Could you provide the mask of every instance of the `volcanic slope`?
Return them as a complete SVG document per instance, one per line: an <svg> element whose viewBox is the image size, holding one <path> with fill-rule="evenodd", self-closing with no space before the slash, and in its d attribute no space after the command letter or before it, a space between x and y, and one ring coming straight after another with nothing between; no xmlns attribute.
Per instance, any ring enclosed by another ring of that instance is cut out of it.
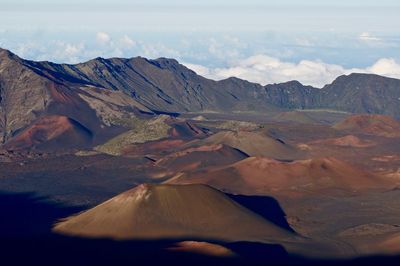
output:
<svg viewBox="0 0 400 266"><path fill-rule="evenodd" d="M137 154L138 150L142 148L146 151L146 146L154 146L158 142L174 142L181 140L187 142L196 138L207 136L207 133L205 129L199 128L195 125L183 119L179 119L165 115L159 115L151 119L127 119L126 122L130 129L127 131L109 140L105 143L96 147L96 150L113 155ZM138 147L139 144L144 144L144 147ZM133 153L129 151L133 149Z"/></svg>
<svg viewBox="0 0 400 266"><path fill-rule="evenodd" d="M273 243L277 241L294 241L298 238L293 234L277 226L238 204L217 190L205 185L146 185L138 186L115 197L85 212L68 218L55 225L54 231L63 234L85 237L91 237L121 239L177 239L181 238L196 239L208 239L228 241L260 241Z"/></svg>
<svg viewBox="0 0 400 266"><path fill-rule="evenodd" d="M190 139L198 137L206 136L207 132L204 128L200 128L196 125L190 122L186 121L180 118L177 122L176 120L172 126L172 129L170 133L171 137L179 138L184 139Z"/></svg>
<svg viewBox="0 0 400 266"><path fill-rule="evenodd" d="M267 158L257 157L250 157L241 161L228 166L215 169L205 169L190 173L179 174L167 181L167 183L181 184L198 183L206 184L227 192L236 194L261 195L265 195L277 193L281 195L285 194L292 195L303 195L311 193L343 191L352 192L368 189L391 188L391 183L373 174L364 171L352 165L334 158L309 159L290 162L283 162Z"/></svg>
<svg viewBox="0 0 400 266"><path fill-rule="evenodd" d="M372 141L360 139L359 137L352 135L346 135L346 136L335 138L323 139L310 142L309 144L326 145L337 146L344 147L361 148L365 148L370 147L376 145L376 143L372 142Z"/></svg>
<svg viewBox="0 0 400 266"><path fill-rule="evenodd" d="M226 165L234 163L248 157L247 155L239 150L226 145L220 144L214 145L208 145L190 148L170 154L156 161L155 165L175 172L193 170L211 166Z"/></svg>
<svg viewBox="0 0 400 266"><path fill-rule="evenodd" d="M45 149L60 150L72 148L90 147L92 140L92 132L76 121L65 116L58 116L54 115L52 116L46 116L40 118L6 144L5 147L12 150L27 149Z"/></svg>
<svg viewBox="0 0 400 266"><path fill-rule="evenodd" d="M195 140L185 145L185 147L193 147L207 145L224 144L240 150L250 156L262 156L271 157L277 159L286 160L297 159L302 153L295 148L281 140L270 137L258 132L242 131L223 131L201 140Z"/></svg>
<svg viewBox="0 0 400 266"><path fill-rule="evenodd" d="M397 120L389 116L381 115L362 114L360 115L354 115L347 118L333 126L335 129L340 130L359 133L364 134L387 137L400 137L400 121Z"/></svg>
<svg viewBox="0 0 400 266"><path fill-rule="evenodd" d="M400 233L397 233L378 243L378 249L383 252L385 253L398 254L400 251Z"/></svg>
<svg viewBox="0 0 400 266"><path fill-rule="evenodd" d="M151 111L132 98L120 91L115 91L65 75L56 70L43 69L41 64L51 64L47 62L39 63L22 59L7 50L0 49L0 143L4 144L41 117L55 115L68 117L89 129L92 133L96 142L101 142L105 139L115 134L115 127L120 127L119 120L136 116L142 113L151 113Z"/></svg>

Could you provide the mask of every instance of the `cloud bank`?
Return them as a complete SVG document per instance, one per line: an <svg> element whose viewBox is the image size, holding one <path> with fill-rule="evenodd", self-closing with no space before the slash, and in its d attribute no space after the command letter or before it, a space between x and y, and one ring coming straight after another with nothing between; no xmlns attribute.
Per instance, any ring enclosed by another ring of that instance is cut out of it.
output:
<svg viewBox="0 0 400 266"><path fill-rule="evenodd" d="M381 58L368 68L355 68L347 69L339 65L325 63L321 61L317 61L303 60L297 63L287 62L281 60L267 55L260 54L232 63L227 68L210 68L196 64L184 63L188 68L193 70L200 75L213 79L219 80L231 77L235 77L258 83L265 85L268 84L285 82L292 80L297 80L306 85L310 85L321 88L325 85L330 83L336 78L341 75L353 73L363 73L376 74L396 78L400 78L400 64L393 59L389 58Z"/></svg>
<svg viewBox="0 0 400 266"><path fill-rule="evenodd" d="M127 57L142 56L148 58L169 57L182 62L202 76L219 80L233 76L262 84L267 84L285 82L291 80L298 80L304 84L320 87L332 82L338 76L355 72L377 74L396 78L400 78L400 58L398 54L400 43L396 36L375 35L366 31L344 36L340 35L318 36L301 34L291 35L269 33L260 37L259 34L236 35L231 33L216 34L204 33L190 33L146 34L138 32L78 31L60 33L52 32L4 32L0 30L0 47L9 49L24 58L34 60L47 60L59 63L77 63L86 61L96 57ZM50 42L42 36L51 36ZM319 58L319 60L309 60L309 58Z"/></svg>

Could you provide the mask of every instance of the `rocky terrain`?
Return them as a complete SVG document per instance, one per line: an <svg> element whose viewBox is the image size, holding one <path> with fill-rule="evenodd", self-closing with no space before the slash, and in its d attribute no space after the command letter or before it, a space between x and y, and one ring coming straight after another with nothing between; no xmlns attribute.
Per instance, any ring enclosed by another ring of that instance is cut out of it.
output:
<svg viewBox="0 0 400 266"><path fill-rule="evenodd" d="M126 265L160 263L184 265L246 265L250 264L307 265L399 264L400 211L398 207L400 179L400 80L373 75L355 74L339 77L331 84L319 89L303 85L296 81L263 86L235 78L217 81L204 78L172 59L118 58L98 58L76 65L58 64L25 60L6 50L0 50L0 214L0 237L4 260L19 264L48 265Z"/></svg>

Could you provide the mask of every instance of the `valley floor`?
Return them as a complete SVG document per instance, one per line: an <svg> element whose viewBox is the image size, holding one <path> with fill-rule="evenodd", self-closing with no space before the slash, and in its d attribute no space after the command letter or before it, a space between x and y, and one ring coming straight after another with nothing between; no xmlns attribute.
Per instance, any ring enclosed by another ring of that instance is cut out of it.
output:
<svg viewBox="0 0 400 266"><path fill-rule="evenodd" d="M0 223L0 236L6 260L20 263L69 265L146 263L150 262L203 265L208 264L268 264L325 265L386 264L398 265L400 250L400 191L398 187L400 180L400 137L374 125L365 131L361 128L339 128L339 121L349 118L348 114L308 112L304 111L268 118L247 114L187 114L167 121L169 137L124 146L118 155L107 154L98 149L69 152L29 151L5 151L0 154L0 212L2 216ZM262 241L208 239L184 237L173 239L135 239L119 241L61 235L51 232L54 224L64 218L94 207L119 194L144 183L170 186L198 183L210 185L256 216L284 230L316 243L319 250L304 251L305 246L297 253L285 248L285 243L268 244Z"/></svg>

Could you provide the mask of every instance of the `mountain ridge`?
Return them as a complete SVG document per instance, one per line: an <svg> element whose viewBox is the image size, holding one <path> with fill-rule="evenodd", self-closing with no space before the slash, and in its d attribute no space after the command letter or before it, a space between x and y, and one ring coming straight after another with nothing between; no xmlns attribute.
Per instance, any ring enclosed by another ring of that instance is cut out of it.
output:
<svg viewBox="0 0 400 266"><path fill-rule="evenodd" d="M400 119L400 80L371 74L359 74L343 75L321 89L303 85L297 81L291 81L263 86L259 84L233 77L218 81L208 79L199 75L174 59L160 58L152 60L141 57L104 59L100 57L78 64L58 64L46 61L39 62L22 59L10 51L0 48L0 142L4 143L42 115L58 115L70 117L89 129L95 136L100 136L105 126L120 126L113 122L116 118L136 116L142 113L153 114L175 114L191 112L252 112L265 113L271 111L283 111L301 109L330 109L355 113L369 113L389 115Z"/></svg>

